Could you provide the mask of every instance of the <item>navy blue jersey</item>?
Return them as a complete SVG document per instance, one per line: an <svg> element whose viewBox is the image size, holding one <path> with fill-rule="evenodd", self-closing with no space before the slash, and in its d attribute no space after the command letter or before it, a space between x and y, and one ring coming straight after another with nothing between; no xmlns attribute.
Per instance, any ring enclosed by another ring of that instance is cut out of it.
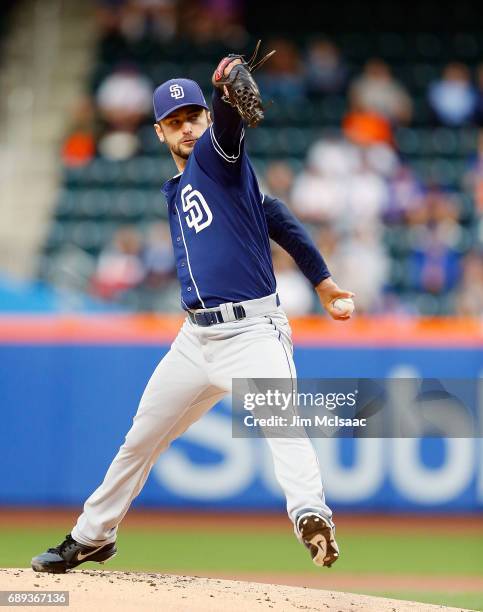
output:
<svg viewBox="0 0 483 612"><path fill-rule="evenodd" d="M182 173L165 182L163 189L168 204L170 228L175 253L177 273L181 286L181 298L184 309L209 308L228 302L237 302L264 297L275 292L276 283L273 269L267 225L262 199L254 170L244 149L244 129L238 114L220 98L216 89L213 98L214 122L197 141Z"/></svg>

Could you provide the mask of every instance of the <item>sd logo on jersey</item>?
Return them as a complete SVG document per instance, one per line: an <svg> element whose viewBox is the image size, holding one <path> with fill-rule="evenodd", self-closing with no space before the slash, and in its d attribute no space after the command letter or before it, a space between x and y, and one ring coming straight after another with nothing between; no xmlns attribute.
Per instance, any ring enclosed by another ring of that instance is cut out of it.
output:
<svg viewBox="0 0 483 612"><path fill-rule="evenodd" d="M213 220L213 216L209 207L203 195L197 190L193 190L191 184L187 184L183 189L181 193L182 207L184 212L190 213L184 217L189 228L194 228L197 233L209 226Z"/></svg>

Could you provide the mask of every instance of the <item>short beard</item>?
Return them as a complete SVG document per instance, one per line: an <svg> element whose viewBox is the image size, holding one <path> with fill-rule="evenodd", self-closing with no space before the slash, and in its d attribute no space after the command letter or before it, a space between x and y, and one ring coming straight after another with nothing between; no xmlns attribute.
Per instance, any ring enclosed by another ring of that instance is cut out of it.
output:
<svg viewBox="0 0 483 612"><path fill-rule="evenodd" d="M191 151L188 153L183 152L181 149L181 145L175 145L170 148L171 152L178 156L179 157L186 160L188 159L191 153Z"/></svg>

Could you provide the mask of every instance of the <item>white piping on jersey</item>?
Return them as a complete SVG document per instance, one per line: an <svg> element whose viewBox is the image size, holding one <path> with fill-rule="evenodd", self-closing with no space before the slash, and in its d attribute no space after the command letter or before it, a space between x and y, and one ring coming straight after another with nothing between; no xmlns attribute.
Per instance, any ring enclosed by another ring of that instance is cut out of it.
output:
<svg viewBox="0 0 483 612"><path fill-rule="evenodd" d="M238 159L240 155L241 151L241 143L244 137L245 131L243 127L242 129L239 144L239 149L237 155L228 155L222 148L216 139L213 129L212 124L209 129L210 129L210 134L213 145L216 152L226 161L231 163L235 163Z"/></svg>
<svg viewBox="0 0 483 612"><path fill-rule="evenodd" d="M185 248L187 260L188 269L190 274L191 279L196 290L197 295L204 309L206 307L201 297L196 283L193 276L190 263L189 255L187 247L185 240L182 226L181 217L178 210L176 203L175 208L177 213L180 227L184 246Z"/></svg>
<svg viewBox="0 0 483 612"><path fill-rule="evenodd" d="M260 194L262 195L262 199L261 202L263 205L265 197L265 193Z"/></svg>

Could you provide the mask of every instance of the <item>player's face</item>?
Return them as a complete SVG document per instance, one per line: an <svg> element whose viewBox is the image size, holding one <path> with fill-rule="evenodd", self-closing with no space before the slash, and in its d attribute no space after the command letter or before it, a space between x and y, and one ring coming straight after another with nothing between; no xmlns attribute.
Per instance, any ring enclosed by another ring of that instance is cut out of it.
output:
<svg viewBox="0 0 483 612"><path fill-rule="evenodd" d="M181 108L175 111L169 115L158 124L155 124L155 128L160 141L167 144L173 154L181 158L186 160L191 153L196 142L208 127L210 122L209 114L204 108L194 105Z"/></svg>

